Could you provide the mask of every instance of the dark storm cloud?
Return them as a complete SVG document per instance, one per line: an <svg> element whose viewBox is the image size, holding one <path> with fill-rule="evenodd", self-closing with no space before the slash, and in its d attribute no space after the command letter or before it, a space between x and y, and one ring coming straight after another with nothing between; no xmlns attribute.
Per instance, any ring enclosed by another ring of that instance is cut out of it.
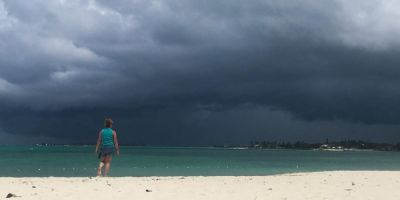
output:
<svg viewBox="0 0 400 200"><path fill-rule="evenodd" d="M355 135L371 126L381 126L390 134L381 137L393 138L393 133L400 121L400 110L396 103L399 98L399 39L394 36L399 33L400 27L396 20L398 3L393 1L331 1L327 2L307 0L287 1L164 1L20 1L5 1L0 2L0 103L0 125L7 133L38 134L68 138L72 135L86 137L83 133L96 130L105 116L117 117L121 129L126 132L133 131L132 136L125 136L143 142L156 138L172 138L177 143L183 144L190 140L209 141L222 141L226 132L233 132L237 140L260 137L266 133L296 138L296 133L283 124L301 122L305 124L292 126L304 130L324 122L324 130L315 130L309 136L321 134L331 127L339 126L342 135ZM262 121L252 124L239 116L243 106L251 119L261 116L282 125L275 127ZM286 113L283 120L276 120L276 112ZM243 121L236 126L230 125L236 121ZM354 131L349 131L348 126L355 126ZM366 138L373 138L371 131ZM73 127L78 127L81 131L74 131ZM217 125L211 121L221 121Z"/></svg>

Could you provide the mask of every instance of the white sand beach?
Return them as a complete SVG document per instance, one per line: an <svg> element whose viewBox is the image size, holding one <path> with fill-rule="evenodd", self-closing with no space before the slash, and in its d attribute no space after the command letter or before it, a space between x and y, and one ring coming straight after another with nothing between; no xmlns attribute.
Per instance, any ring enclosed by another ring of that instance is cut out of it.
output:
<svg viewBox="0 0 400 200"><path fill-rule="evenodd" d="M220 176L200 177L146 177L90 178L86 177L78 178L60 178L56 177L42 178L16 178L6 177L0 178L0 199L6 199L7 193L18 195L8 199L29 200L40 199L44 200L79 199L96 199L100 200L125 199L155 200L159 199L188 200L204 199L221 200L248 200L277 199L295 200L308 199L314 200L331 199L358 199L362 200L371 199L400 199L400 172L380 171L335 171L331 172L298 173L268 176Z"/></svg>

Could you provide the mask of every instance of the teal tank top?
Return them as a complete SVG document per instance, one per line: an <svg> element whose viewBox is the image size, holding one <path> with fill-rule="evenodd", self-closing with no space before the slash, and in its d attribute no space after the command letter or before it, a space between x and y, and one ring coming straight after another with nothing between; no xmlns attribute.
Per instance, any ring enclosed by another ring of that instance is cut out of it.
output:
<svg viewBox="0 0 400 200"><path fill-rule="evenodd" d="M106 147L104 146L110 147L114 147L113 134L113 130L110 128L104 128L104 130L103 128L101 132L102 142L102 147Z"/></svg>

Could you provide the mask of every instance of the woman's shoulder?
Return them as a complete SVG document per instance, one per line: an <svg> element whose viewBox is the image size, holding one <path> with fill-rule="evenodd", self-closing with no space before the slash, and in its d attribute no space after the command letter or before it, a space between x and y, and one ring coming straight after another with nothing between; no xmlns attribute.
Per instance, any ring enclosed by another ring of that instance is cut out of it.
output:
<svg viewBox="0 0 400 200"><path fill-rule="evenodd" d="M109 128L101 128L99 132L99 133L103 133L104 132L109 131ZM112 129L111 128L111 130L112 130Z"/></svg>

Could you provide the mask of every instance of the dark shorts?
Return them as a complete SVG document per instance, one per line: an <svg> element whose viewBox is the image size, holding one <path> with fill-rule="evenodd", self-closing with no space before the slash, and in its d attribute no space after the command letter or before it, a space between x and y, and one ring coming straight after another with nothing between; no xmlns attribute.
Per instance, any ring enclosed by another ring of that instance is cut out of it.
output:
<svg viewBox="0 0 400 200"><path fill-rule="evenodd" d="M105 157L103 156L113 155L114 151L114 147L102 147L99 153L98 158Z"/></svg>

